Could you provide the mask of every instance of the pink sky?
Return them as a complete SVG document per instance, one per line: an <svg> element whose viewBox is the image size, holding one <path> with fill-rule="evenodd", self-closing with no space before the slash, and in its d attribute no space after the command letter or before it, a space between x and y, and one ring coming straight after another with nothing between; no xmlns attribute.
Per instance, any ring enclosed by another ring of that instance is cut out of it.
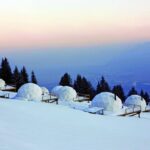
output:
<svg viewBox="0 0 150 150"><path fill-rule="evenodd" d="M94 45L106 43L134 42L139 41L146 41L150 40L150 0L108 0L104 1L100 0L94 0L90 1L86 0L54 0L56 1L48 0L14 0L13 2L10 0L6 0L0 3L0 46L1 49L6 48L15 48L38 47L48 47L55 46L53 47L74 46L81 46Z"/></svg>

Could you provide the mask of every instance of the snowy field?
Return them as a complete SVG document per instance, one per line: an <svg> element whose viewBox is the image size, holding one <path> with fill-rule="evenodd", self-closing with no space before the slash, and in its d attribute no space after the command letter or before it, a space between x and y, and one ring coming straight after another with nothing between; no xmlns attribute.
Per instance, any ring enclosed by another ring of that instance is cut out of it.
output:
<svg viewBox="0 0 150 150"><path fill-rule="evenodd" d="M149 150L150 148L149 134L150 118L150 113L142 113L141 118L135 117L129 117L107 116L95 115L91 114L78 110L73 109L66 106L52 104L48 104L39 102L33 102L12 100L0 99L0 150Z"/></svg>

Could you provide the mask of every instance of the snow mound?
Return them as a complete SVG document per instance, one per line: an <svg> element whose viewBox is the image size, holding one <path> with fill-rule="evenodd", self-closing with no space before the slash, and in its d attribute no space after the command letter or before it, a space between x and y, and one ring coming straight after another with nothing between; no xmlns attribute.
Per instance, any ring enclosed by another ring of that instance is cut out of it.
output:
<svg viewBox="0 0 150 150"><path fill-rule="evenodd" d="M60 86L55 86L51 91L51 93L57 96L59 96L59 93L60 89L64 86L62 86L58 85Z"/></svg>
<svg viewBox="0 0 150 150"><path fill-rule="evenodd" d="M31 83L26 83L28 84L24 84L23 87L22 85L18 91L16 98L17 99L22 99L32 101L41 101L42 99L42 91L41 87L38 86L38 85Z"/></svg>
<svg viewBox="0 0 150 150"><path fill-rule="evenodd" d="M145 99L138 95L132 95L130 96L126 99L125 104L125 105L129 106L127 105L136 105L140 106L142 110L145 110L146 106L146 102Z"/></svg>
<svg viewBox="0 0 150 150"><path fill-rule="evenodd" d="M56 93L54 94L58 94L57 95L59 99L59 100L64 101L72 101L77 97L77 93L72 87L66 86L64 86L60 88L59 87Z"/></svg>
<svg viewBox="0 0 150 150"><path fill-rule="evenodd" d="M49 90L45 87L41 87L42 93L44 95L48 95L49 94Z"/></svg>
<svg viewBox="0 0 150 150"><path fill-rule="evenodd" d="M115 100L115 95L112 93L107 92L103 92L101 93L97 95L96 95L92 101L91 106L94 107L99 107L104 108L105 111L117 112L121 110L122 106L122 102L118 96L117 95Z"/></svg>
<svg viewBox="0 0 150 150"><path fill-rule="evenodd" d="M2 79L0 79L0 89L4 89L6 84L4 80Z"/></svg>

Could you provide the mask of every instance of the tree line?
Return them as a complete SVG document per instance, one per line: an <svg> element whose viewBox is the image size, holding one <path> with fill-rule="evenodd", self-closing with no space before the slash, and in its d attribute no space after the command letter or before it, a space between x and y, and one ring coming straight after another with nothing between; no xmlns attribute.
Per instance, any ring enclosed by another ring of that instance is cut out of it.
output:
<svg viewBox="0 0 150 150"><path fill-rule="evenodd" d="M63 86L70 86L74 88L77 92L82 94L86 94L90 95L90 99L91 99L96 95L102 92L111 92L118 96L122 101L123 103L127 97L131 95L137 94L144 98L148 104L150 97L150 95L142 89L140 93L135 89L135 87L132 87L129 91L127 95L125 93L123 88L121 84L117 85L114 85L112 89L109 84L105 79L103 75L100 80L99 80L95 89L92 84L92 83L83 76L79 75L77 75L76 79L73 81L71 77L68 73L65 73L61 78L59 84ZM19 89L19 87L26 83L33 83L38 84L37 79L35 74L34 71L32 71L30 77L29 76L27 72L26 67L24 66L19 70L17 66L16 65L13 71L12 69L7 58L2 58L0 69L0 78L4 80L8 85L12 85L16 87L16 89Z"/></svg>
<svg viewBox="0 0 150 150"><path fill-rule="evenodd" d="M30 83L29 82L37 84L37 79L33 70L31 73L30 80L25 66L24 65L20 71L16 65L13 71L12 69L7 58L2 58L0 70L0 78L3 79L6 83L6 84L15 86L17 89L22 85L26 83Z"/></svg>
<svg viewBox="0 0 150 150"><path fill-rule="evenodd" d="M73 81L71 77L68 73L65 73L61 78L59 84L59 85L66 86L70 86L74 88L78 93L87 94L89 94L91 99L96 95L102 92L111 92L118 96L122 101L124 104L125 99L129 96L134 95L136 94L141 96L141 97L145 99L147 104L149 103L149 99L150 97L148 93L142 90L141 90L140 94L133 86L129 91L127 95L126 95L123 88L121 84L117 85L114 85L112 89L109 84L105 79L103 75L100 80L98 82L96 88L94 88L90 81L87 80L86 77L79 75L77 75L76 79Z"/></svg>

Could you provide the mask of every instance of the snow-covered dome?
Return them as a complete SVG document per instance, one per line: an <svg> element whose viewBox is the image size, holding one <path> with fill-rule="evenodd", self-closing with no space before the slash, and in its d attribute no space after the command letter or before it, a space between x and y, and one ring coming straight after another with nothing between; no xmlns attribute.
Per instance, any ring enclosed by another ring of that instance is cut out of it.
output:
<svg viewBox="0 0 150 150"><path fill-rule="evenodd" d="M146 102L145 99L138 95L132 95L130 96L126 99L125 104L125 105L129 106L127 105L136 105L141 106L141 109L144 110L145 110L146 106Z"/></svg>
<svg viewBox="0 0 150 150"><path fill-rule="evenodd" d="M99 107L104 108L105 111L117 112L118 111L122 108L122 102L121 100L117 95L115 100L115 95L113 93L107 92L103 92L95 96L93 100L92 101L91 106L94 107Z"/></svg>
<svg viewBox="0 0 150 150"><path fill-rule="evenodd" d="M49 94L49 90L45 87L41 87L42 91L42 94L47 95Z"/></svg>
<svg viewBox="0 0 150 150"><path fill-rule="evenodd" d="M76 92L72 87L66 86L60 86L62 87L58 86L54 89L55 93L52 93L58 96L59 100L66 101L72 101L77 97L77 93Z"/></svg>
<svg viewBox="0 0 150 150"><path fill-rule="evenodd" d="M59 90L64 86L58 85L60 86L55 86L51 91L51 93L57 96L59 96Z"/></svg>
<svg viewBox="0 0 150 150"><path fill-rule="evenodd" d="M4 80L2 79L0 79L0 89L4 89L6 84Z"/></svg>
<svg viewBox="0 0 150 150"><path fill-rule="evenodd" d="M42 99L42 91L41 87L40 87L37 85L33 83L26 83L28 84L24 84L23 87L22 85L18 91L16 98L19 99L23 99L33 101L31 100L36 101L41 101Z"/></svg>

